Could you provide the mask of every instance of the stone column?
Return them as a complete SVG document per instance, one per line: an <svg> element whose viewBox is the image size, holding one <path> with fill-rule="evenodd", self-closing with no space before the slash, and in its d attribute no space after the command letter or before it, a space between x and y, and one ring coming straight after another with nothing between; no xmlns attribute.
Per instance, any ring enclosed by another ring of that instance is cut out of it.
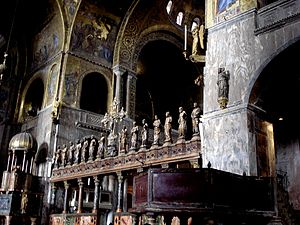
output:
<svg viewBox="0 0 300 225"><path fill-rule="evenodd" d="M102 182L102 190L107 191L108 191L109 182L109 178L107 175L103 177Z"/></svg>
<svg viewBox="0 0 300 225"><path fill-rule="evenodd" d="M135 111L136 93L136 82L137 78L136 75L131 72L128 73L127 82L126 99L126 108L127 116L130 118L134 119Z"/></svg>
<svg viewBox="0 0 300 225"><path fill-rule="evenodd" d="M79 189L78 198L78 208L77 213L82 213L83 197L83 189L84 183L80 177L78 180Z"/></svg>
<svg viewBox="0 0 300 225"><path fill-rule="evenodd" d="M99 200L99 187L100 181L98 177L99 176L95 176L93 177L95 185L94 193L94 197L93 208L92 213L97 213Z"/></svg>
<svg viewBox="0 0 300 225"><path fill-rule="evenodd" d="M27 151L25 150L24 152L22 166L22 171L25 172L25 163Z"/></svg>
<svg viewBox="0 0 300 225"><path fill-rule="evenodd" d="M128 208L127 210L127 195L128 183L128 179L126 178L124 179L123 190L123 212L127 212Z"/></svg>
<svg viewBox="0 0 300 225"><path fill-rule="evenodd" d="M15 154L15 150L11 151L13 152L11 166L10 171L14 170L13 169L13 166L15 166L16 159L14 158L16 157Z"/></svg>
<svg viewBox="0 0 300 225"><path fill-rule="evenodd" d="M122 76L126 71L126 70L118 65L113 68L113 71L116 76L115 91L115 95L114 95L116 99L120 104L118 104L117 108L117 112L119 112L119 111L123 105L123 83Z"/></svg>
<svg viewBox="0 0 300 225"><path fill-rule="evenodd" d="M29 172L31 175L32 171L34 158L34 154L31 158L30 167Z"/></svg>
<svg viewBox="0 0 300 225"><path fill-rule="evenodd" d="M148 219L147 220L148 224L153 225L155 225L155 219L156 221L154 213L147 212L149 213L146 213Z"/></svg>
<svg viewBox="0 0 300 225"><path fill-rule="evenodd" d="M122 212L121 201L122 203L122 187L123 177L121 173L117 173L118 179L118 197L117 208L117 212Z"/></svg>
<svg viewBox="0 0 300 225"><path fill-rule="evenodd" d="M51 191L50 206L50 213L54 213L55 212L55 208L56 194L57 188L55 184L56 183L51 183Z"/></svg>
<svg viewBox="0 0 300 225"><path fill-rule="evenodd" d="M5 224L6 225L10 225L11 223L10 224L12 216L4 216L6 217Z"/></svg>
<svg viewBox="0 0 300 225"><path fill-rule="evenodd" d="M9 171L10 165L11 156L11 152L9 149L8 154L7 168L6 171Z"/></svg>
<svg viewBox="0 0 300 225"><path fill-rule="evenodd" d="M36 225L37 223L36 224L37 218L33 217L30 217L31 225Z"/></svg>
<svg viewBox="0 0 300 225"><path fill-rule="evenodd" d="M63 213L66 214L68 210L68 191L70 184L69 185L67 181L64 181L65 194L64 195L64 203L63 208L64 206Z"/></svg>

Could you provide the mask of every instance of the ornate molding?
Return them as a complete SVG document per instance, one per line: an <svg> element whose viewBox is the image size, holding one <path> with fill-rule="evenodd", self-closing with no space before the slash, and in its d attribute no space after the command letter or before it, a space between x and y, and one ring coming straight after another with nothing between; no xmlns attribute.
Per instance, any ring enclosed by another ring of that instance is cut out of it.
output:
<svg viewBox="0 0 300 225"><path fill-rule="evenodd" d="M255 33L256 35L277 29L288 23L300 18L300 5L299 1L293 0L284 0L280 1L277 1L263 8L257 12L256 18L256 22L257 26L256 25Z"/></svg>
<svg viewBox="0 0 300 225"><path fill-rule="evenodd" d="M199 153L201 153L201 144L200 140L192 141L192 140L181 143L177 143L167 146L162 146L145 150L140 150L136 152L130 152L125 155L120 155L115 157L111 157L103 159L75 165L57 168L53 169L52 177L50 182L58 182L73 179L84 177L92 176L119 171L137 169L141 167L149 167L153 165L158 165L162 164L187 160L197 159L199 157Z"/></svg>

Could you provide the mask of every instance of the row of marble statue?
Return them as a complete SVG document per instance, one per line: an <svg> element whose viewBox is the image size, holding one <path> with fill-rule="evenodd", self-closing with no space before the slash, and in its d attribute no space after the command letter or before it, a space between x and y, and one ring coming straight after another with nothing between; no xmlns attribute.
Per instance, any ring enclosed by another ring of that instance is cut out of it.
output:
<svg viewBox="0 0 300 225"><path fill-rule="evenodd" d="M135 151L138 149L139 137L139 127L134 120L130 133L130 147L128 142L129 136L126 126L124 125L119 133L119 137L112 132L107 136L109 137L103 136L98 140L93 134L89 137L85 137L81 140L77 140L76 143L70 142L68 148L66 145L58 146L54 156L54 167L56 168L63 167L86 162L90 162L95 160L99 160L107 157L111 157L128 153L128 151ZM166 112L165 122L163 128L160 119L159 120L156 114L153 123L153 141L151 147L158 147L162 129L164 132L164 145L168 145L172 143L172 117L169 112ZM185 141L187 130L187 114L182 107L179 107L178 130L178 141ZM194 103L192 113L191 113L193 137L199 139L200 132L199 127L201 114L201 110L197 103ZM146 149L149 145L149 127L145 119L142 120L141 141L140 149ZM117 138L118 140L118 151L117 151ZM105 143L107 138L107 144Z"/></svg>

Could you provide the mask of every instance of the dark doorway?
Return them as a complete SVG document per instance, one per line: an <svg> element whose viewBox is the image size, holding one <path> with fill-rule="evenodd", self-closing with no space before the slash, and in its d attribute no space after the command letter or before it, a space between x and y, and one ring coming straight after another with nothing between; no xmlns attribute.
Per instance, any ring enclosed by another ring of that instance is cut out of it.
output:
<svg viewBox="0 0 300 225"><path fill-rule="evenodd" d="M104 114L107 110L107 94L108 90L106 81L104 77L100 74L96 73L92 73L85 76L82 82L82 89L80 103L80 108L89 111L100 114Z"/></svg>

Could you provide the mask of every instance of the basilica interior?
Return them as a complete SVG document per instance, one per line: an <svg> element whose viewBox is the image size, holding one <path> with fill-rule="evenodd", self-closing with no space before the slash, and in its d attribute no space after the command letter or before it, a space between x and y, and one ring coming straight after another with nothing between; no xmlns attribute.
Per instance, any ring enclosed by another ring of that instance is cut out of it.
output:
<svg viewBox="0 0 300 225"><path fill-rule="evenodd" d="M300 73L296 66L300 49L300 0L30 0L3 0L0 4L0 211L0 225L197 225L300 225L300 109L293 100L300 98Z"/></svg>

